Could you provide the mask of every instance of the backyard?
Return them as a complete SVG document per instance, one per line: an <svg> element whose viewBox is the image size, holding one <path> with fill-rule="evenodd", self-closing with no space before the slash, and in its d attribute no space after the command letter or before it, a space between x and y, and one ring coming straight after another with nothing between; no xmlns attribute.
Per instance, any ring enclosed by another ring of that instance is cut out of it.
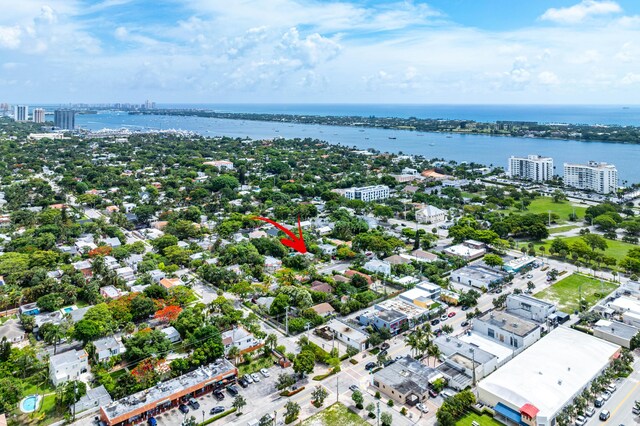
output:
<svg viewBox="0 0 640 426"><path fill-rule="evenodd" d="M302 423L303 426L364 426L369 424L351 411L344 405L340 403L335 403L322 411L309 418Z"/></svg>
<svg viewBox="0 0 640 426"><path fill-rule="evenodd" d="M599 280L580 274L573 274L554 284L548 288L538 293L534 294L534 297L556 304L559 310L568 313L572 313L579 309L580 299L580 294L587 303L589 307L593 306L601 299L615 289L617 285L613 283Z"/></svg>

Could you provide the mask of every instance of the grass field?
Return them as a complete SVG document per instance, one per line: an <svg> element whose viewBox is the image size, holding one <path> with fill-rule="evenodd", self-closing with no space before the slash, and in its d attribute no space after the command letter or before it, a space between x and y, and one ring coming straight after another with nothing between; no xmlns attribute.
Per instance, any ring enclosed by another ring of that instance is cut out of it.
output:
<svg viewBox="0 0 640 426"><path fill-rule="evenodd" d="M456 426L471 426L472 422L474 421L478 422L481 426L491 426L493 425L500 426L503 424L498 422L491 417L487 415L483 415L481 416L475 413L471 412L462 418L457 422L456 421Z"/></svg>
<svg viewBox="0 0 640 426"><path fill-rule="evenodd" d="M620 241L607 239L608 248L604 253L605 255L613 257L619 261L623 259L626 255L629 249L639 247L636 245L627 243ZM547 254L552 239L548 239L543 242L543 244L535 244L536 251L539 251L539 246L544 245L547 250L546 252ZM572 242L581 238L580 236L576 236L570 237L562 238L569 244L573 243ZM598 252L602 253L601 251Z"/></svg>
<svg viewBox="0 0 640 426"><path fill-rule="evenodd" d="M575 229L579 228L579 226L575 225L563 225L565 226L560 226L552 228L549 229L549 233L552 234L560 233L569 231Z"/></svg>
<svg viewBox="0 0 640 426"><path fill-rule="evenodd" d="M352 412L344 405L340 403L335 403L301 423L304 426L365 426L370 425L362 419L356 414Z"/></svg>
<svg viewBox="0 0 640 426"><path fill-rule="evenodd" d="M599 280L580 274L572 274L556 283L544 290L535 294L534 297L556 304L559 310L568 313L572 313L579 308L580 295L579 288L581 285L581 290L582 298L587 301L589 307L593 306L601 299L617 287L614 283Z"/></svg>
<svg viewBox="0 0 640 426"><path fill-rule="evenodd" d="M566 201L555 203L551 197L540 197L533 200L527 208L526 212L537 214L547 213L550 212L558 214L559 218L557 222L562 223L568 222L569 216L574 210L574 208L579 221L584 218L586 207L570 203ZM513 208L513 212L519 212L518 208Z"/></svg>

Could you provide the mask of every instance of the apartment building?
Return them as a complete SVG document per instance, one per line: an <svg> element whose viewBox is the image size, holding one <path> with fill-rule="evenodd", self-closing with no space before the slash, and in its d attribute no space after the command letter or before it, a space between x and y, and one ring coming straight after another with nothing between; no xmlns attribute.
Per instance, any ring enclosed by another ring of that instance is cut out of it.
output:
<svg viewBox="0 0 640 426"><path fill-rule="evenodd" d="M550 157L544 157L537 155L529 155L526 157L521 157L511 156L509 160L508 175L513 178L523 179L540 182L551 180L553 176L553 159Z"/></svg>
<svg viewBox="0 0 640 426"><path fill-rule="evenodd" d="M615 165L609 164L602 162L589 161L587 164L564 163L564 184L568 186L584 190L588 190L603 194L611 193L617 191L618 173Z"/></svg>
<svg viewBox="0 0 640 426"><path fill-rule="evenodd" d="M365 202L385 199L389 198L390 191L388 186L384 185L374 185L376 186L359 187L355 187L346 189L344 194L346 198L350 199L361 200Z"/></svg>

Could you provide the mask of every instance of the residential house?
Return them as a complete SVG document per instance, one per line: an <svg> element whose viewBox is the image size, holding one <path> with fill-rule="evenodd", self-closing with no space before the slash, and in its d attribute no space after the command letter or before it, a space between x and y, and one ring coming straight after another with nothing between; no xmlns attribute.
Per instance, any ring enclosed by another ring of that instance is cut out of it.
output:
<svg viewBox="0 0 640 426"><path fill-rule="evenodd" d="M355 275L359 275L363 277L367 282L369 286L373 283L373 279L369 275L362 273L358 271L352 270L347 270L344 275L350 278L354 276Z"/></svg>
<svg viewBox="0 0 640 426"><path fill-rule="evenodd" d="M100 293L104 298L109 299L115 299L120 298L123 294L123 292L119 289L114 286L105 286L100 288Z"/></svg>
<svg viewBox="0 0 640 426"><path fill-rule="evenodd" d="M311 284L310 290L324 293L329 294L333 293L333 288L329 284L319 281L313 281Z"/></svg>
<svg viewBox="0 0 640 426"><path fill-rule="evenodd" d="M368 349L368 340L369 336L366 332L352 326L338 319L331 319L326 325L331 331L337 340L338 340L349 346L361 351Z"/></svg>
<svg viewBox="0 0 640 426"><path fill-rule="evenodd" d="M89 260L81 260L83 261L79 261L72 264L74 268L82 273L84 277L88 279L88 278L92 277L93 274L91 261Z"/></svg>
<svg viewBox="0 0 640 426"><path fill-rule="evenodd" d="M22 315L36 315L40 313L40 309L35 302L34 303L30 303L22 305L19 308L19 313Z"/></svg>
<svg viewBox="0 0 640 426"><path fill-rule="evenodd" d="M377 273L385 275L391 275L391 265L387 262L375 259L369 261L364 264L363 268L374 273Z"/></svg>
<svg viewBox="0 0 640 426"><path fill-rule="evenodd" d="M264 346L264 343L259 340L250 332L243 327L237 327L223 332L221 336L224 347L225 354L228 353L229 349L233 346L237 347L241 354L252 352Z"/></svg>
<svg viewBox="0 0 640 426"><path fill-rule="evenodd" d="M108 336L95 341L93 343L95 350L94 360L97 362L105 362L115 356L123 354L126 350L123 344L113 336Z"/></svg>
<svg viewBox="0 0 640 426"><path fill-rule="evenodd" d="M320 251L321 250L323 254L332 256L336 254L337 250L337 247L333 245L329 244L321 244L317 246L319 247Z"/></svg>
<svg viewBox="0 0 640 426"><path fill-rule="evenodd" d="M74 405L74 412L79 413L85 411L89 409L96 408L110 404L113 400L103 385L101 385L95 388L87 389L86 394L81 397Z"/></svg>
<svg viewBox="0 0 640 426"><path fill-rule="evenodd" d="M82 350L71 350L56 355L52 355L49 359L49 376L52 383L55 387L68 381L74 380L78 380L80 376L89 370L88 355L86 351Z"/></svg>
<svg viewBox="0 0 640 426"><path fill-rule="evenodd" d="M159 283L161 285L167 289L168 290L176 286L184 285L184 284L180 278L162 278Z"/></svg>
<svg viewBox="0 0 640 426"><path fill-rule="evenodd" d="M9 343L14 344L22 342L26 337L26 333L24 329L20 323L15 319L10 319L0 326L0 339L1 341L4 337Z"/></svg>
<svg viewBox="0 0 640 426"><path fill-rule="evenodd" d="M326 303L321 303L313 306L309 309L311 309L319 315L324 318L325 318L334 314L335 310L330 304L325 302Z"/></svg>
<svg viewBox="0 0 640 426"><path fill-rule="evenodd" d="M176 343L180 341L181 339L180 333L172 326L168 326L168 327L161 329L160 331L166 335L166 336L172 343Z"/></svg>
<svg viewBox="0 0 640 426"><path fill-rule="evenodd" d="M264 263L265 271L268 273L273 273L275 272L282 267L282 261L278 259L271 256L265 256Z"/></svg>

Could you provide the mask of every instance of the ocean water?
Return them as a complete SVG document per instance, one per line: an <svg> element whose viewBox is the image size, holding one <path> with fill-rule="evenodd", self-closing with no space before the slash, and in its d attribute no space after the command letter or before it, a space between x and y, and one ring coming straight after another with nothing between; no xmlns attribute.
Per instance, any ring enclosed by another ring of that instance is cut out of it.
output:
<svg viewBox="0 0 640 426"><path fill-rule="evenodd" d="M428 158L442 158L446 160L464 161L506 167L509 155L539 154L554 157L555 174L563 175L563 162L577 162L582 163L592 160L611 163L617 166L621 184L640 182L640 145L617 143L589 142L492 136L417 132L381 129L363 129L347 127L206 118L150 115L130 115L124 112L105 112L96 114L76 116L76 126L92 130L126 128L133 130L156 129L171 129L188 130L207 136L248 137L254 139L279 137L292 138L314 138L337 144L362 149L370 148L385 152L423 155ZM506 119L518 119L514 117L502 117ZM342 114L350 114L345 109Z"/></svg>

